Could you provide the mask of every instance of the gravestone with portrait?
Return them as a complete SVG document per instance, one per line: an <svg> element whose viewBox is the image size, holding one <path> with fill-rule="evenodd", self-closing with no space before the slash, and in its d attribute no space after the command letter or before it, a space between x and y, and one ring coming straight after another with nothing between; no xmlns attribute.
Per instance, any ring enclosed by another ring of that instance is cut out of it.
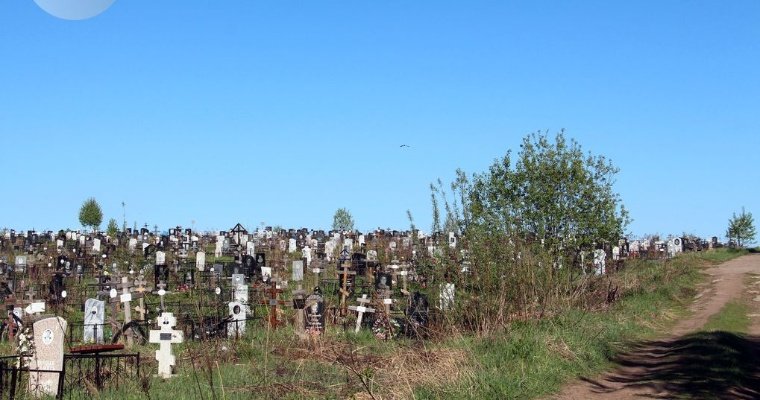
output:
<svg viewBox="0 0 760 400"><path fill-rule="evenodd" d="M325 311L324 300L318 287L306 298L304 311L305 313L305 320L306 332L312 335L318 335L323 333L325 329Z"/></svg>
<svg viewBox="0 0 760 400"><path fill-rule="evenodd" d="M246 312L247 306L239 301L235 301L228 303L229 317L227 325L227 336L231 338L240 338L245 334L246 326Z"/></svg>
<svg viewBox="0 0 760 400"><path fill-rule="evenodd" d="M60 317L50 317L38 321L33 324L34 353L30 365L30 370L39 370L29 373L29 390L34 397L56 396L62 375L64 355L64 335L66 331L67 321Z"/></svg>
<svg viewBox="0 0 760 400"><path fill-rule="evenodd" d="M83 342L88 343L104 343L103 335L105 316L105 302L97 299L90 298L86 300L84 308L84 321Z"/></svg>

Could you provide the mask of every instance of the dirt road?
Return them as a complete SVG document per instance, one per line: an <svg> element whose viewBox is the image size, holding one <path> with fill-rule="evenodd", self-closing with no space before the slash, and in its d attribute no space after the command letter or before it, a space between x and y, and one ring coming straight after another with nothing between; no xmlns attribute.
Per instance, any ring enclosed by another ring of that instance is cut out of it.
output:
<svg viewBox="0 0 760 400"><path fill-rule="evenodd" d="M694 333L706 323L710 316L718 312L731 300L742 296L760 300L760 277L752 279L752 283L745 287L745 280L748 274L760 274L760 255L747 255L708 269L711 284L696 298L692 306L693 314L675 326L667 338L638 344L631 352L621 355L615 360L619 367L612 372L593 379L584 378L565 387L562 393L552 398L557 399L636 399L649 398L666 399L679 398L760 399L760 332L760 302L751 301L753 322L748 337L725 332L703 333Z"/></svg>

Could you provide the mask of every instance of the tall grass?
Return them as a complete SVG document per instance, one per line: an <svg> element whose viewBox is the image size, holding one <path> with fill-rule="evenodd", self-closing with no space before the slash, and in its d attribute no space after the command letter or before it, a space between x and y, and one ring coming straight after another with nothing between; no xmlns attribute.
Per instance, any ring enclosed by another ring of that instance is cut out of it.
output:
<svg viewBox="0 0 760 400"><path fill-rule="evenodd" d="M635 261L622 271L609 277L610 284L619 286L620 300L609 307L590 311L575 306L548 318L510 323L502 333L479 337L468 336L450 345L470 350L476 369L469 380L453 383L443 388L421 387L416 394L422 399L447 398L479 398L528 399L547 395L558 391L562 384L579 376L595 375L610 366L613 355L628 348L632 342L652 336L673 324L676 319L686 313L686 306L696 293L695 285L705 279L699 270L717 258L729 258L711 253L703 253L698 256L687 256L668 261ZM738 256L738 252L724 252L731 256Z"/></svg>

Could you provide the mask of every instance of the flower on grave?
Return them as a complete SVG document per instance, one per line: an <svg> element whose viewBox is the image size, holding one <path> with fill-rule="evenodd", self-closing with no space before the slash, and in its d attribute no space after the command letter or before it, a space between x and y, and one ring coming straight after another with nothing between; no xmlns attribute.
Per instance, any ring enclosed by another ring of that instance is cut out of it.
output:
<svg viewBox="0 0 760 400"><path fill-rule="evenodd" d="M382 340L386 340L392 338L396 336L400 330L400 324L394 319L389 319L387 315L382 313L378 315L373 324L372 331L376 338Z"/></svg>

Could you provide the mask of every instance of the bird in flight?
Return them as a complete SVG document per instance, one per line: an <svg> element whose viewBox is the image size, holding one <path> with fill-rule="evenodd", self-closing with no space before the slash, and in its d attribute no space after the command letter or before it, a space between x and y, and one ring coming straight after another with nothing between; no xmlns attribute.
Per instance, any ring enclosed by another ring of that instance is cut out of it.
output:
<svg viewBox="0 0 760 400"><path fill-rule="evenodd" d="M403 144L399 146L401 147L399 148L403 148L407 147L405 148L410 148L410 146L405 144Z"/></svg>

